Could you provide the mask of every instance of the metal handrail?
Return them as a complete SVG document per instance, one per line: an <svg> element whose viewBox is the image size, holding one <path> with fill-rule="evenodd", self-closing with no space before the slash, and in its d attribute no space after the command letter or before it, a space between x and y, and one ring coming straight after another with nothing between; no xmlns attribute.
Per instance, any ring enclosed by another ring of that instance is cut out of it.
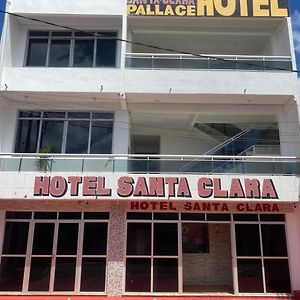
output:
<svg viewBox="0 0 300 300"><path fill-rule="evenodd" d="M125 154L73 154L7 153L2 153L0 156L0 172L78 172L82 173L87 172L106 172L114 173L119 172L124 173L170 174L168 173L185 174L243 174L247 173L252 174L285 175L300 175L300 157L264 156L248 156L192 155L147 155ZM192 163L191 168L186 167Z"/></svg>
<svg viewBox="0 0 300 300"><path fill-rule="evenodd" d="M247 55L227 55L205 54L199 54L191 55L193 54L167 53L126 53L125 58L125 65L127 68L150 69L150 70L157 69L167 69L192 70L228 70L245 71L249 70L272 71L292 71L292 60L290 56L269 56ZM230 63L227 66L224 62Z"/></svg>
<svg viewBox="0 0 300 300"><path fill-rule="evenodd" d="M186 57L190 58L191 57L207 59L212 58L228 58L241 59L258 58L263 60L266 59L278 59L287 60L287 61L291 60L291 56L269 56L263 55L265 56L255 55L227 55L207 54L197 54L200 56L196 56L191 54L184 54L164 53L126 53L126 57L130 56L145 57L153 57L157 56L164 57Z"/></svg>
<svg viewBox="0 0 300 300"><path fill-rule="evenodd" d="M234 136L232 138L228 139L222 143L211 149L205 153L205 155L209 155L209 154L213 153L229 144L234 141L238 139L238 138L251 131L254 128L248 128L240 132Z"/></svg>
<svg viewBox="0 0 300 300"><path fill-rule="evenodd" d="M280 145L274 145L270 144L266 145L262 144L264 145L253 145L249 147L243 151L239 154L238 153L239 157L241 154L241 156L247 152L247 151L251 151L252 150L255 156L255 149L260 148L276 148L280 149Z"/></svg>
<svg viewBox="0 0 300 300"><path fill-rule="evenodd" d="M28 158L48 157L59 158L71 158L69 159L77 158L84 159L93 158L100 158L104 159L121 158L127 159L130 158L134 159L139 158L149 159L153 158L155 159L159 158L174 159L182 160L183 159L191 159L202 158L212 160L218 160L218 161L222 159L227 160L256 160L260 161L266 159L270 162L270 157L274 161L300 161L300 157L292 156L239 156L217 155L168 155L152 154L148 155L142 154L72 154L50 153L1 153L0 158Z"/></svg>

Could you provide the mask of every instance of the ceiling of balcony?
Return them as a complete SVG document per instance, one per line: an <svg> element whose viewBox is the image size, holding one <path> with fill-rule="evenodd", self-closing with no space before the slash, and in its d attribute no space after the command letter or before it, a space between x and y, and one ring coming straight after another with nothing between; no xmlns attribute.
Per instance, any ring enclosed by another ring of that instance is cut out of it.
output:
<svg viewBox="0 0 300 300"><path fill-rule="evenodd" d="M201 18L183 17L179 18L169 17L138 17L134 16L132 17L128 17L128 27L132 30L153 30L157 29L164 30L186 30L190 31L207 30L213 29L214 31L217 28L221 30L225 30L257 32L263 30L275 30L286 20L279 18L267 18L263 19L255 18L219 18L215 17L209 18Z"/></svg>
<svg viewBox="0 0 300 300"><path fill-rule="evenodd" d="M173 32L134 33L133 40L141 43L153 45L163 48L178 50L178 52L183 51L198 54L208 54L231 55L268 55L268 49L270 49L270 36L266 34L265 35L239 34L204 33L203 32L193 33L186 33L174 32ZM168 53L168 51L133 45L132 50L133 53Z"/></svg>
<svg viewBox="0 0 300 300"><path fill-rule="evenodd" d="M131 122L134 127L139 127L145 130L192 130L195 123L225 123L236 124L238 128L246 124L262 124L262 115L248 115L242 114L238 115L234 114L209 114L209 115L198 113L193 114L175 113L153 113L137 112L131 114ZM268 125L277 121L276 115L267 114L263 116L263 123Z"/></svg>

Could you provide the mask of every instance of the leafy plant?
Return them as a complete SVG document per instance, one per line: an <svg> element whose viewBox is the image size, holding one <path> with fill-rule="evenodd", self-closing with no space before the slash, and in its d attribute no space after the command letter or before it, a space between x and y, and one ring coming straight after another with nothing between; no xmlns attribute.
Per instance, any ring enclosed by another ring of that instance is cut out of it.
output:
<svg viewBox="0 0 300 300"><path fill-rule="evenodd" d="M44 155L40 155L42 156L38 156L36 161L35 163L35 167L36 171L47 172L50 168L51 164L51 160L48 158L51 156ZM50 145L46 144L40 148L39 154L45 154L52 153L52 148Z"/></svg>

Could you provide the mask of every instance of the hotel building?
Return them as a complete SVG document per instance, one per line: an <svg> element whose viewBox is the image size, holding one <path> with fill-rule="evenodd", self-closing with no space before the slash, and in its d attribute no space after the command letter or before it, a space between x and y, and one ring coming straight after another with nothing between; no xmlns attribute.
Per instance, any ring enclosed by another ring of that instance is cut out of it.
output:
<svg viewBox="0 0 300 300"><path fill-rule="evenodd" d="M78 296L121 297L202 297L206 296L239 297L282 297L299 300L300 282L300 221L299 188L300 160L299 93L287 0L128 0L84 0L11 0L8 4L1 45L0 74L0 300L35 295L55 298L62 295L71 298Z"/></svg>

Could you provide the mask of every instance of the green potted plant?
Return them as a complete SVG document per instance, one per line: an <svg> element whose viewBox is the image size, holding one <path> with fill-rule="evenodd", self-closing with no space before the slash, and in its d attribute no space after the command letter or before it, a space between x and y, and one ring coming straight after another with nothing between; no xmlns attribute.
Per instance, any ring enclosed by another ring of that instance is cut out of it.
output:
<svg viewBox="0 0 300 300"><path fill-rule="evenodd" d="M36 161L35 163L35 167L36 171L45 172L49 171L51 166L51 161L50 156L44 155L40 155L42 156L38 156ZM47 154L52 153L52 148L50 145L46 144L40 148L39 154Z"/></svg>

